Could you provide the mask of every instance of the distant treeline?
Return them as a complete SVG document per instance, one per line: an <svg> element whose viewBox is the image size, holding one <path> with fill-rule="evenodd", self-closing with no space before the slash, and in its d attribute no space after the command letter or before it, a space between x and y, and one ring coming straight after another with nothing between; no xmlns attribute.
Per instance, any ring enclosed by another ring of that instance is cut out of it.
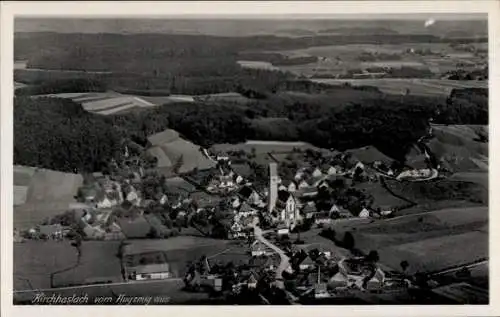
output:
<svg viewBox="0 0 500 317"><path fill-rule="evenodd" d="M238 55L242 60L263 61L268 62L276 66L304 65L305 64L315 63L319 60L317 56L304 56L290 57L277 53L252 52L243 52Z"/></svg>

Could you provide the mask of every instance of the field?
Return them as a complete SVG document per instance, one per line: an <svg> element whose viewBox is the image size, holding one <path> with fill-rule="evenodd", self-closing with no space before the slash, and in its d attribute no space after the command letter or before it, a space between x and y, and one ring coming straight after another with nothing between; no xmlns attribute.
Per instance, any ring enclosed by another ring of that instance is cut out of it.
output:
<svg viewBox="0 0 500 317"><path fill-rule="evenodd" d="M17 290L45 288L51 287L50 282L50 276L54 273L54 286L57 287L80 284L84 284L99 281L122 281L121 274L120 261L117 255L119 242L108 241L104 242L92 241L84 241L82 244L82 255L80 263L77 265L77 252L75 248L71 246L69 241L58 242L54 241L26 241L28 242L14 244L14 289Z"/></svg>
<svg viewBox="0 0 500 317"><path fill-rule="evenodd" d="M150 102L142 98L130 95L125 95L114 92L107 92L105 93L66 93L46 95L40 95L36 97L51 97L71 99L73 101L77 103L81 103L83 108L88 111L96 114L109 115L127 112L136 109L155 107L156 104Z"/></svg>
<svg viewBox="0 0 500 317"><path fill-rule="evenodd" d="M366 146L361 148L353 149L344 152L350 154L355 158L359 160L364 163L372 163L376 161L380 161L385 163L389 165L394 160L383 153L373 146Z"/></svg>
<svg viewBox="0 0 500 317"><path fill-rule="evenodd" d="M149 153L158 159L158 168L165 170L172 168L177 164L180 164L178 173L183 173L191 171L196 168L200 170L208 169L214 167L215 163L203 155L200 151L200 147L182 138L177 134L165 134L165 131L149 137L150 140L154 140L153 146L148 149Z"/></svg>
<svg viewBox="0 0 500 317"><path fill-rule="evenodd" d="M193 261L198 261L202 255L206 255L211 263L220 262L232 261L236 263L240 261L248 261L249 257L246 253L247 248L238 245L236 241L218 240L207 238L187 236L179 236L164 240L128 240L129 245L125 246L124 254L135 254L153 252L162 252L165 256L174 276L181 277L185 274L188 262Z"/></svg>
<svg viewBox="0 0 500 317"><path fill-rule="evenodd" d="M238 61L238 63L241 67L245 68L256 69L277 70L280 68L274 66L270 63L269 62L257 61Z"/></svg>
<svg viewBox="0 0 500 317"><path fill-rule="evenodd" d="M250 153L254 150L256 155L266 154L269 153L292 152L294 148L299 149L303 151L309 149L320 150L320 149L308 143L304 142L297 142L275 141L268 141L250 140L244 143L234 144L217 144L212 146L212 150L218 152L240 151L241 150L245 152Z"/></svg>
<svg viewBox="0 0 500 317"><path fill-rule="evenodd" d="M480 56L476 56L472 53L460 51L451 47L446 43L403 43L398 45L386 44L375 45L370 44L333 45L329 46L311 47L303 49L283 51L274 51L291 57L302 56L316 56L322 58L319 62L305 65L279 66L281 70L289 71L301 75L313 77L318 74L339 75L351 70L380 67L391 67L396 68L407 67L427 69L436 74L454 70L457 64L462 64L471 66L484 64L486 59ZM476 49L485 50L485 43L474 43ZM254 66L270 67L266 65L255 63Z"/></svg>
<svg viewBox="0 0 500 317"><path fill-rule="evenodd" d="M74 197L83 182L82 176L78 174L73 174L37 168L20 166L14 166L14 226L18 229L27 229L34 225L38 224L45 219L58 214L64 211L68 208L68 204L75 201Z"/></svg>
<svg viewBox="0 0 500 317"><path fill-rule="evenodd" d="M488 81L460 81L436 79L405 79L391 78L369 79L321 79L313 78L312 81L326 84L337 85L348 83L354 86L374 86L378 88L383 92L389 94L405 94L407 89L409 89L411 95L434 96L448 96L454 88L488 88Z"/></svg>
<svg viewBox="0 0 500 317"><path fill-rule="evenodd" d="M381 263L399 271L399 263L406 259L410 264L409 271L414 273L418 271L432 271L444 269L450 266L472 262L479 259L488 257L488 207L472 207L470 208L460 208L446 209L420 214L399 217L387 220L376 221L368 224L352 224L345 222L332 225L340 240L344 231L351 231L354 235L356 247L366 252L376 250L380 253ZM468 252L463 252L466 245Z"/></svg>
<svg viewBox="0 0 500 317"><path fill-rule="evenodd" d="M435 137L430 140L427 144L430 150L435 154L437 158L442 160L443 166L452 172L460 173L467 172L477 172L488 173L488 143L479 142L479 134L488 136L488 126L474 125L432 125L432 132ZM408 154L407 159L410 163L423 162L424 157L416 149Z"/></svg>

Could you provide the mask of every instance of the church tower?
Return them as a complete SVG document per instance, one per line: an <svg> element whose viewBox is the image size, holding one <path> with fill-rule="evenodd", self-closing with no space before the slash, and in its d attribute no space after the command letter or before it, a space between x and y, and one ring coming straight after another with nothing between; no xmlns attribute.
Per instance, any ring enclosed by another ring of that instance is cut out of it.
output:
<svg viewBox="0 0 500 317"><path fill-rule="evenodd" d="M268 212L272 212L276 204L278 193L278 184L279 180L277 169L277 163L270 163L269 166L269 182L270 180L269 189L269 197Z"/></svg>

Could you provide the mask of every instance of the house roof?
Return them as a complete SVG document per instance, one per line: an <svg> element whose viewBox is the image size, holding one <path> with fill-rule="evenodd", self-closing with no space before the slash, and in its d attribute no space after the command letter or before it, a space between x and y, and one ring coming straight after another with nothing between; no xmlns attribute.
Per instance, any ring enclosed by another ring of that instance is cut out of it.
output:
<svg viewBox="0 0 500 317"><path fill-rule="evenodd" d="M241 212L250 212L254 209L246 202L243 202L240 207L239 210Z"/></svg>
<svg viewBox="0 0 500 317"><path fill-rule="evenodd" d="M317 211L316 205L314 204L306 204L302 209L302 210L304 213L315 212Z"/></svg>
<svg viewBox="0 0 500 317"><path fill-rule="evenodd" d="M290 198L288 197L292 196L292 194L285 190L282 190L278 191L278 200L284 202L285 202Z"/></svg>
<svg viewBox="0 0 500 317"><path fill-rule="evenodd" d="M150 264L133 267L133 270L138 274L159 273L166 272L170 272L170 267L168 263L163 263L159 264Z"/></svg>
<svg viewBox="0 0 500 317"><path fill-rule="evenodd" d="M62 226L59 224L54 224L52 225L41 225L39 228L40 233L42 234L49 235L54 234L59 231L62 231Z"/></svg>
<svg viewBox="0 0 500 317"><path fill-rule="evenodd" d="M243 186L237 193L246 199L247 199L252 195L253 191L253 189L248 186Z"/></svg>
<svg viewBox="0 0 500 317"><path fill-rule="evenodd" d="M316 264L311 258L308 254L303 260L298 263L300 265L312 265Z"/></svg>

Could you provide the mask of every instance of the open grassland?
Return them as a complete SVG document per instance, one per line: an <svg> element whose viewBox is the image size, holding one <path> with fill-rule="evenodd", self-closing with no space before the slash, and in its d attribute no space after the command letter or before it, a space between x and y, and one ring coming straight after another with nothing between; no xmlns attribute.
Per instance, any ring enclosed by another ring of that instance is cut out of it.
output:
<svg viewBox="0 0 500 317"><path fill-rule="evenodd" d="M53 273L54 287L58 287L90 283L98 281L122 281L121 272L120 261L117 255L119 242L111 241L102 242L94 241L84 241L82 244L82 256L79 264L77 261L77 250L67 241L58 242L54 241L26 241L26 242L14 244L14 289L18 290L47 288L51 287L50 280Z"/></svg>
<svg viewBox="0 0 500 317"><path fill-rule="evenodd" d="M185 274L188 262L198 261L203 255L208 256L210 263L232 261L235 263L248 260L248 255L246 254L247 248L238 244L238 242L226 240L219 240L201 237L185 236L180 236L164 240L127 240L128 245L125 247L124 254L136 254L152 252L161 252L165 255L166 259L170 266L174 276L181 277Z"/></svg>
<svg viewBox="0 0 500 317"><path fill-rule="evenodd" d="M446 206L446 202L452 204L457 201L466 201L478 204L487 205L488 201L488 188L474 182L454 180L453 178L449 179L437 180L425 182L400 182L388 180L385 182L391 191L421 205L437 203Z"/></svg>
<svg viewBox="0 0 500 317"><path fill-rule="evenodd" d="M484 57L468 52L459 51L446 43L402 43L397 45L389 44L362 44L336 45L312 47L302 49L281 51L274 51L289 57L306 56L315 56L320 58L319 62L304 65L280 66L279 69L292 72L300 75L311 76L318 74L340 75L349 70L379 67L389 67L398 68L402 67L425 68L435 73L442 73L456 69L456 64L474 65L486 62ZM487 50L487 43L474 43L475 47L480 50ZM263 67L269 67L269 65L261 64L256 62L252 65Z"/></svg>
<svg viewBox="0 0 500 317"><path fill-rule="evenodd" d="M379 253L384 263L392 267L397 267L402 259L406 259L410 264L409 272L430 271L435 271L458 265L471 263L488 257L488 235L481 232L468 232L466 233L426 239L419 241L381 249Z"/></svg>
<svg viewBox="0 0 500 317"><path fill-rule="evenodd" d="M167 133L163 132L149 137L150 140L154 140L153 146L148 149L149 153L158 159L158 167L163 169L172 168L178 164L179 168L178 172L183 173L191 171L194 169L202 170L211 168L215 166L215 163L203 155L200 151L200 147L182 138L177 134Z"/></svg>
<svg viewBox="0 0 500 317"><path fill-rule="evenodd" d="M332 226L336 232L338 239L342 239L344 232L349 231L354 235L356 247L366 252L377 250L380 255L382 263L394 269L399 269L399 263L404 260L410 261L410 272L425 271L433 271L443 269L453 265L469 263L488 256L488 207L472 207L447 209L377 221L365 224L361 223L341 222L337 223ZM464 253L464 247L469 251Z"/></svg>
<svg viewBox="0 0 500 317"><path fill-rule="evenodd" d="M83 182L83 178L81 175L30 167L20 166L14 166L14 226L18 229L26 229L41 222L46 219L65 211L68 207L68 204L75 201L74 197Z"/></svg>
<svg viewBox="0 0 500 317"><path fill-rule="evenodd" d="M65 93L45 95L39 95L36 97L52 97L69 99L77 103L80 103L85 110L96 114L109 115L127 112L136 109L150 108L157 105L144 99L133 95L125 95L114 92L99 93L95 92L89 93Z"/></svg>
<svg viewBox="0 0 500 317"><path fill-rule="evenodd" d="M405 94L408 89L411 95L433 96L448 96L454 88L488 88L488 81L461 81L437 79L408 79L390 78L368 79L327 79L311 78L312 81L325 84L336 85L341 85L347 83L353 86L373 86L378 88L383 92L389 94Z"/></svg>
<svg viewBox="0 0 500 317"><path fill-rule="evenodd" d="M243 151L247 153L250 153L254 151L257 155L261 154L287 152L293 152L293 149L299 149L303 151L310 149L318 150L320 149L308 143L304 142L271 141L250 140L244 143L234 144L217 144L212 146L212 150L218 152L239 151Z"/></svg>
<svg viewBox="0 0 500 317"><path fill-rule="evenodd" d="M434 138L429 141L428 145L432 152L439 158L444 160L448 168L455 172L479 171L488 172L488 143L483 143L478 141L480 133L488 136L488 131L486 126L450 125L432 125Z"/></svg>

